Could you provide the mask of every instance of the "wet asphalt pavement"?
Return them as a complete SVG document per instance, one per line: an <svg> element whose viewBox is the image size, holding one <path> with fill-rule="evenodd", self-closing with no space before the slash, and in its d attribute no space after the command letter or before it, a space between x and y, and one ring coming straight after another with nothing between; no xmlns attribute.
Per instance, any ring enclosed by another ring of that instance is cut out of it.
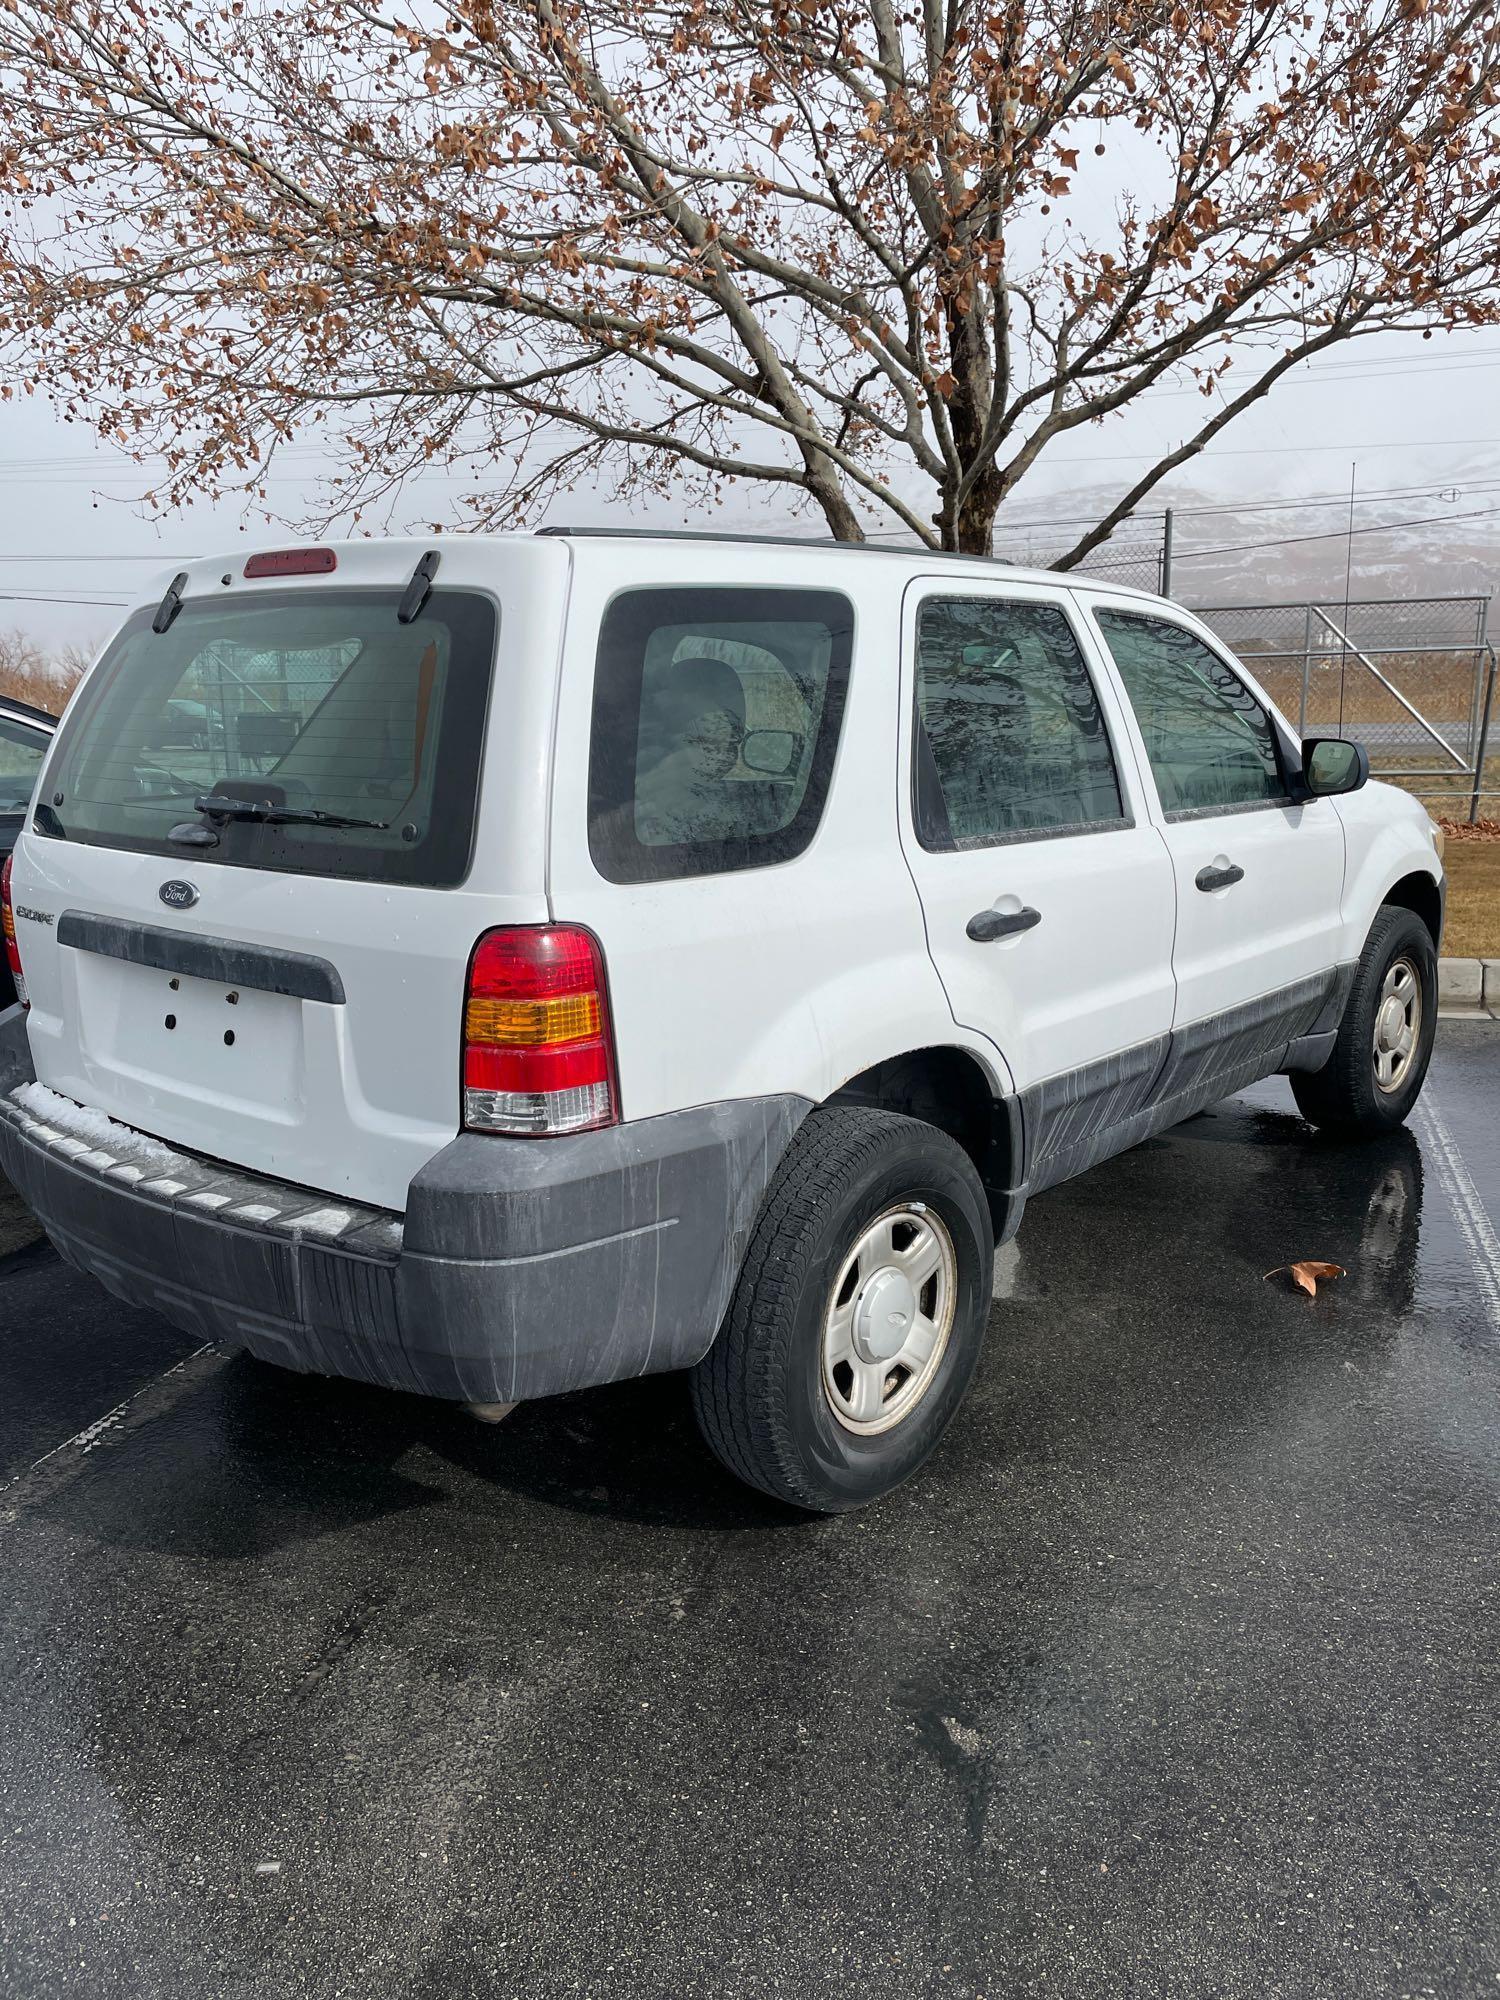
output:
<svg viewBox="0 0 1500 2000"><path fill-rule="evenodd" d="M1500 1030L1448 1024L1413 1133L1358 1151L1317 1142L1273 1082L1036 1201L1001 1264L988 1352L973 1397L938 1457L913 1484L859 1517L802 1521L737 1488L699 1448L680 1383L664 1379L524 1408L494 1432L447 1408L219 1357L111 1300L37 1244L0 1260L0 1690L0 1995L428 1999L537 1996L1414 1995L1500 1994ZM1314 1303L1262 1276L1299 1255L1349 1267ZM132 1397L93 1439L74 1436Z"/></svg>

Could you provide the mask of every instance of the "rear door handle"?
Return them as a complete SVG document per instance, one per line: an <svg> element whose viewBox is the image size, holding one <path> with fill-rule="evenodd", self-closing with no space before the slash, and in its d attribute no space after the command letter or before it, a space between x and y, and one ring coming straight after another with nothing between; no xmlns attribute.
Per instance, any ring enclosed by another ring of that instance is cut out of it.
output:
<svg viewBox="0 0 1500 2000"><path fill-rule="evenodd" d="M990 907L975 914L966 924L966 935L974 942L988 942L1029 930L1041 922L1040 912L1029 906L1014 912L1004 913Z"/></svg>
<svg viewBox="0 0 1500 2000"><path fill-rule="evenodd" d="M1200 870L1194 879L1197 889L1204 892L1209 892L1235 885L1244 878L1244 869L1234 863L1224 867L1207 866Z"/></svg>

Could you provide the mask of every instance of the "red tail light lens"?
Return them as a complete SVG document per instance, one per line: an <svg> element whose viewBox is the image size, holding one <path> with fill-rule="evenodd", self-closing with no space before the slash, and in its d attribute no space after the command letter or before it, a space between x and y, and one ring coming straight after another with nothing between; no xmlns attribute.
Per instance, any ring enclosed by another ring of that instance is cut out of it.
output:
<svg viewBox="0 0 1500 2000"><path fill-rule="evenodd" d="M6 960L15 985L17 996L24 1007L29 1007L29 1000L20 960L11 894L13 856L7 856L0 874L0 929L3 933Z"/></svg>
<svg viewBox="0 0 1500 2000"><path fill-rule="evenodd" d="M494 930L481 937L471 958L465 1008L463 1067L465 1129L521 1136L545 1136L595 1129L617 1121L618 1101L613 1042L602 953L592 934L576 926L552 925Z"/></svg>

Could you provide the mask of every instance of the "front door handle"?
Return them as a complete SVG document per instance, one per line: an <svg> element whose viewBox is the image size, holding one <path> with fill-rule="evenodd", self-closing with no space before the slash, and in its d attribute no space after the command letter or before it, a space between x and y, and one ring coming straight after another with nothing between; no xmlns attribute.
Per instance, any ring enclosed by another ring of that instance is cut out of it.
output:
<svg viewBox="0 0 1500 2000"><path fill-rule="evenodd" d="M1040 912L1029 906L1014 912L1004 913L990 907L975 914L966 924L966 935L974 942L988 942L1029 930L1041 922Z"/></svg>
<svg viewBox="0 0 1500 2000"><path fill-rule="evenodd" d="M1209 892L1232 886L1243 879L1245 870L1235 863L1223 867L1207 866L1200 870L1194 879L1198 891Z"/></svg>

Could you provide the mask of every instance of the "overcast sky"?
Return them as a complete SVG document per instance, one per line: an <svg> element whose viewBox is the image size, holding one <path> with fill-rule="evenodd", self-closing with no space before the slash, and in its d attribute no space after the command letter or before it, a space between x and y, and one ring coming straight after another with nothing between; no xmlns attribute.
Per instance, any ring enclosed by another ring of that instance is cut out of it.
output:
<svg viewBox="0 0 1500 2000"><path fill-rule="evenodd" d="M1494 558L1488 573L1500 579L1500 328L1445 336L1385 335L1355 342L1285 379L1262 405L1244 415L1162 493L1191 506L1347 495L1354 461L1360 524L1441 517L1438 525L1411 531L1431 560L1430 590L1441 588L1444 551L1452 531ZM125 607L84 598L136 600L162 567L185 557L278 544L287 534L234 502L207 504L155 521L131 502L150 476L100 445L80 425L62 423L44 405L10 403L0 411L0 627L21 626L47 645L103 638ZM1064 442L1038 466L1000 526L1057 518L1120 488L1204 418L1205 401L1192 389L1156 392L1110 422ZM408 487L392 518L392 529L418 531L430 520L459 525L458 496L473 480L427 474ZM316 505L317 456L304 446L271 485L272 505L285 520ZM786 518L779 496L765 501L744 488L707 525L775 530ZM1178 522L1179 547L1224 538L1225 519L1183 511ZM549 517L584 524L606 520L606 498L582 489ZM635 519L684 523L687 515L663 503L631 509ZM1355 586L1363 556L1375 558L1383 538L1372 533L1355 542ZM1332 503L1314 525L1343 531L1345 511ZM1344 545L1329 543L1329 567L1343 586ZM1277 596L1275 550L1267 550L1266 596ZM1251 528L1274 538L1277 523L1263 520ZM806 520L797 532L821 533L820 521Z"/></svg>

